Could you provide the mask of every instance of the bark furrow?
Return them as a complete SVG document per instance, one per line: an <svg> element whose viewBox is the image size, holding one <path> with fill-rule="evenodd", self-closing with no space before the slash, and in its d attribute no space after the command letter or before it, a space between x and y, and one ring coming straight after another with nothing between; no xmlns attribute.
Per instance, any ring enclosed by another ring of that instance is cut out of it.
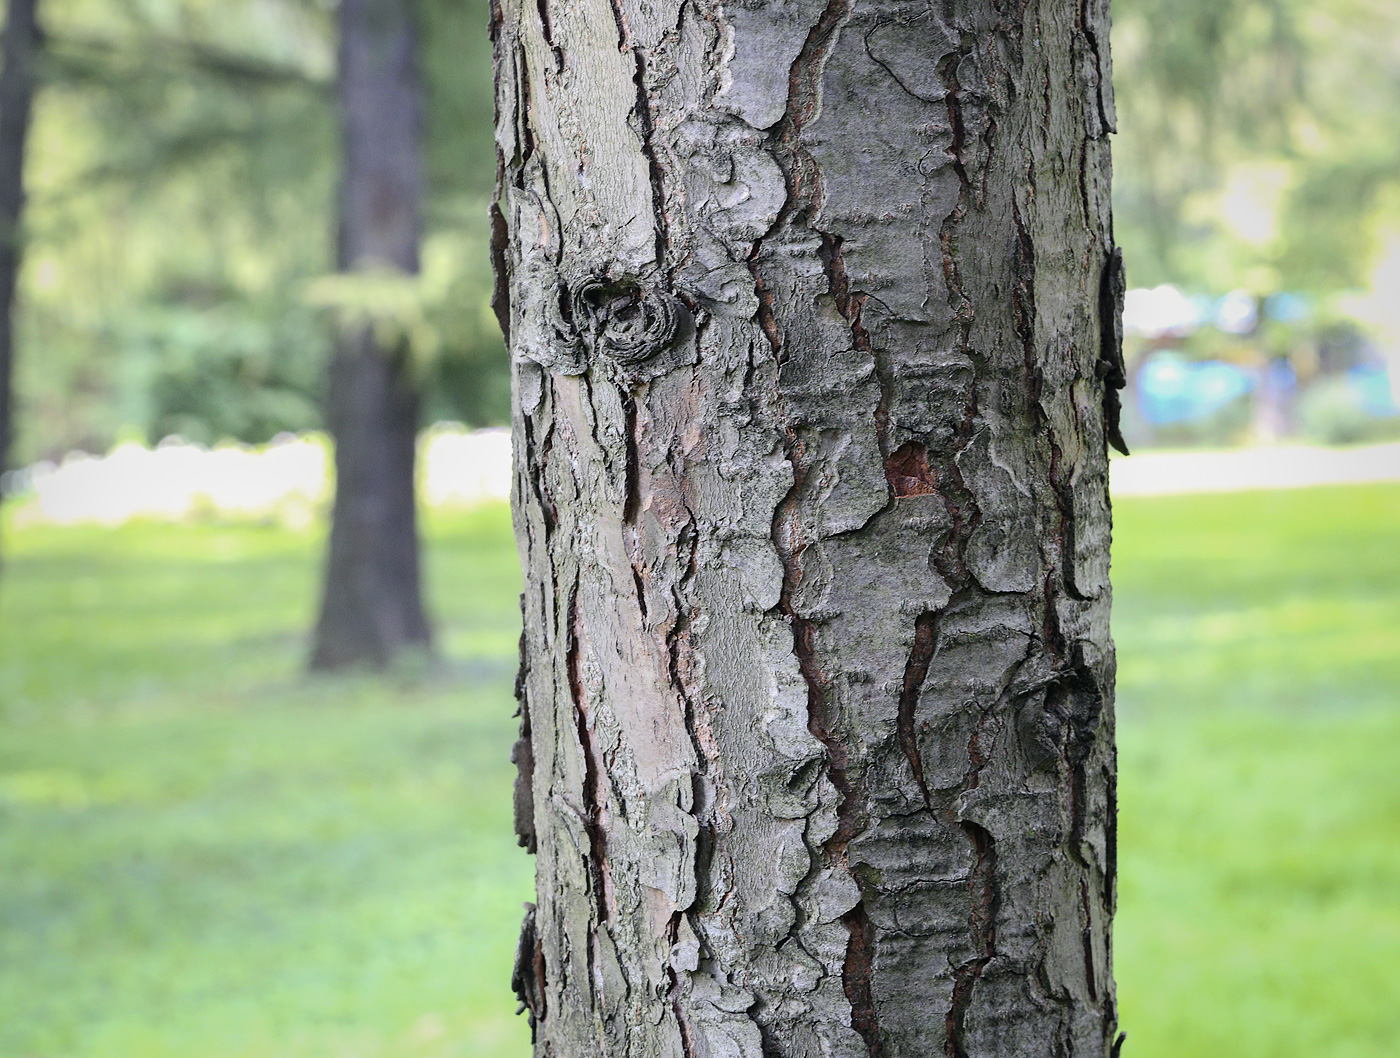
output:
<svg viewBox="0 0 1400 1058"><path fill-rule="evenodd" d="M1027 0L1018 6L958 0L791 0L754 6L689 0L501 0L493 15L501 187L495 252L515 374L516 528L526 574L521 766L522 841L536 848L538 906L527 923L516 978L540 1055L651 1058L1109 1057L1117 1038L1109 939L1116 859L1106 444L1113 441L1121 264L1111 244L1108 137L1112 113L1105 0Z"/></svg>

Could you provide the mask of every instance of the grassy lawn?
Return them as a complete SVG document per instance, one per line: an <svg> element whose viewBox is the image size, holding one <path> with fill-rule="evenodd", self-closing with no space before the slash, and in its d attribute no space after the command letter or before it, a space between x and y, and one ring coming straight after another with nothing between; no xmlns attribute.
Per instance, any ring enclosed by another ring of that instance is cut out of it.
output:
<svg viewBox="0 0 1400 1058"><path fill-rule="evenodd" d="M315 591L317 539L261 526L11 531L0 589L0 1058L446 1058L524 1058L529 1046L505 981L531 867L510 834L509 768L518 571L504 511L496 509L431 522L429 572L449 671L413 678L308 680L299 674ZM1121 892L1117 964L1128 1058L1390 1058L1400 1045L1400 486L1119 501L1116 564L1122 782Z"/></svg>
<svg viewBox="0 0 1400 1058"><path fill-rule="evenodd" d="M284 1056L520 1056L528 1053L528 1030L515 1015L507 978L531 867L511 834L509 789L519 573L505 513L493 510L433 525L429 569L449 674L387 683L369 678L307 680L300 673L317 582L317 540L268 527L35 530L12 534L0 606L0 1053L3 1058L216 1058Z"/></svg>
<svg viewBox="0 0 1400 1058"><path fill-rule="evenodd" d="M1117 951L1126 1058L1378 1058L1400 1054L1400 486L1376 486L1119 501L1117 530L1115 635L1119 649L1121 879Z"/></svg>

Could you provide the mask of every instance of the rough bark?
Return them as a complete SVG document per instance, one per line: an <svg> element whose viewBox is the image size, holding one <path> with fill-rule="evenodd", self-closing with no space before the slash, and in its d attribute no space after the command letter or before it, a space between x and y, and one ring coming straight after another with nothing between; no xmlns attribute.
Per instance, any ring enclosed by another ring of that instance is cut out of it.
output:
<svg viewBox="0 0 1400 1058"><path fill-rule="evenodd" d="M355 665L385 666L406 648L427 649L431 637L421 597L415 486L415 458L420 400L406 348L385 344L373 327L361 324L341 331L330 369L327 418L335 443L336 487L322 606L311 666L326 669ZM420 91L416 66L416 41L408 0L341 0L339 94L342 119L344 167L339 199L338 264L342 271L390 267L412 275L419 267L421 164L419 153Z"/></svg>
<svg viewBox="0 0 1400 1058"><path fill-rule="evenodd" d="M724 1058L1108 1056L1117 1046L1109 929L1115 886L1113 695L1106 442L1115 435L1120 264L1111 240L1108 133L1112 127L1107 0L714 3L709 0L498 0L494 14L501 186L494 247L515 378L516 526L526 578L517 808L522 843L536 852L538 902L523 929L514 982L534 1024L536 1055Z"/></svg>
<svg viewBox="0 0 1400 1058"><path fill-rule="evenodd" d="M0 48L0 126L0 473L8 468L9 445L12 439L14 320L15 295L22 254L20 229L24 203L23 169L35 87L39 40L36 16L37 0L8 0Z"/></svg>

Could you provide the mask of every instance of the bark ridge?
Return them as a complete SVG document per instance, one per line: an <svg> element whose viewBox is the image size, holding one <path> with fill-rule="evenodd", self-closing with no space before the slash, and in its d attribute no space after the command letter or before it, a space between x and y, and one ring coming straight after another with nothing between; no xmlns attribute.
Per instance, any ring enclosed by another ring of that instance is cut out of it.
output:
<svg viewBox="0 0 1400 1058"><path fill-rule="evenodd" d="M498 309L514 366L515 522L525 574L517 828L536 858L538 896L523 933L515 983L534 1026L536 1055L656 1058L954 1058L1111 1055L1116 1031L1109 931L1115 888L1113 697L1106 444L1115 437L1118 263L1111 235L1108 134L1113 124L1106 0L940 1L498 0L493 10L500 186L493 214Z"/></svg>

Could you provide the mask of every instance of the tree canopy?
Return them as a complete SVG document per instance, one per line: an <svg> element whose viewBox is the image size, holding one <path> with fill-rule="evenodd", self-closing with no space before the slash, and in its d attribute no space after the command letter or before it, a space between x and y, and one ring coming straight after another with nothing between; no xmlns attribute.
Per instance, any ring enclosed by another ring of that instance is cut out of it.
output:
<svg viewBox="0 0 1400 1058"><path fill-rule="evenodd" d="M20 343L21 460L80 446L103 448L120 434L261 441L281 431L317 427L329 339L328 312L371 312L409 333L428 387L430 415L484 424L505 414L507 392L501 342L489 313L485 205L493 183L489 64L485 4L422 0L429 198L423 277L346 285L333 279L333 198L337 169L332 10L313 0L50 0L45 6L45 60L31 153L31 199L26 224L29 256L22 294Z"/></svg>
<svg viewBox="0 0 1400 1058"><path fill-rule="evenodd" d="M1400 9L1388 0L1115 0L1113 42L1119 122L1115 151L1116 220L1135 286L1171 282L1216 293L1242 286L1261 296L1285 290L1326 294L1362 284L1377 250L1377 235L1400 218Z"/></svg>
<svg viewBox="0 0 1400 1058"><path fill-rule="evenodd" d="M427 418L499 423L508 408L504 350L489 310L486 209L494 178L487 0L417 0L424 46L429 192L423 275L343 282L333 278L332 205L337 171L332 0L44 0L45 48L29 164L28 246L19 304L16 462L57 455L73 446L102 450L119 437L264 440L281 431L318 427L331 313L366 313L409 334L425 384ZM1190 290L1334 293L1363 284L1386 231L1400 224L1400 10L1386 0L1115 0L1114 56L1120 133L1115 141L1116 226L1132 286L1174 282Z"/></svg>

